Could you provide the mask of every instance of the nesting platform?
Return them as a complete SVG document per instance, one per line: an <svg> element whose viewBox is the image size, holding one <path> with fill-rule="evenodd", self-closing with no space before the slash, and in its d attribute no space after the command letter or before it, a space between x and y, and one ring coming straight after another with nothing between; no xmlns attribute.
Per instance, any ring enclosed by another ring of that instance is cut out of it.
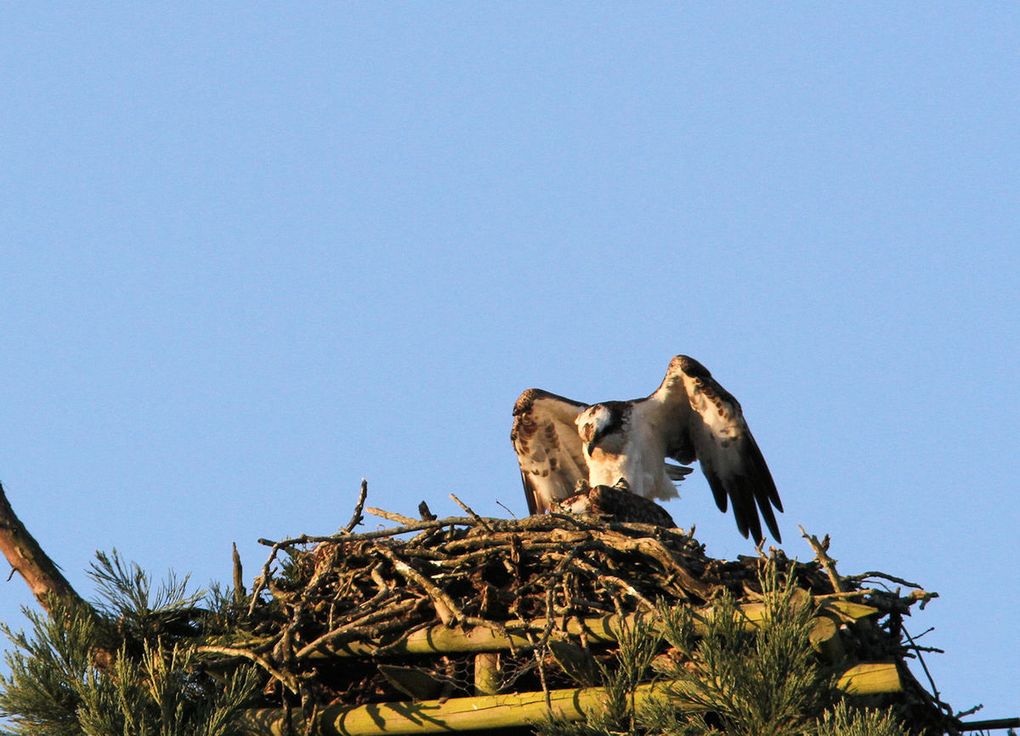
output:
<svg viewBox="0 0 1020 736"><path fill-rule="evenodd" d="M641 621L653 623L662 605L691 608L696 625L705 626L722 595L734 597L741 620L751 629L764 614L759 579L766 559L795 581L798 595L814 609L810 643L822 660L840 674L841 689L907 710L913 725L937 734L953 730L948 711L915 680L904 662L915 653L902 632L902 616L934 595L883 573L839 577L822 541L812 538L820 558L806 563L789 560L780 550L730 561L708 558L704 546L685 530L564 513L514 520L483 518L467 509L463 517L414 519L376 509L364 509L392 521L390 528L355 533L363 509L359 506L348 529L336 535L264 542L272 552L245 603L244 625L202 648L214 662L255 661L265 676L262 701L248 719L252 733L281 734L313 724L326 734L389 734L524 729L550 712L576 719L601 702L602 694L589 663L609 660L621 635ZM653 695L663 683L648 682L637 689L637 699Z"/></svg>

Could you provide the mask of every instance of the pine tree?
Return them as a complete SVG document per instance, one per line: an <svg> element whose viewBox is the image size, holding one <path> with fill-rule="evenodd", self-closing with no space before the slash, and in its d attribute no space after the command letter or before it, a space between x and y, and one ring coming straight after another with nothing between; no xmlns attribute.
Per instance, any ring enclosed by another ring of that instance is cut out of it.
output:
<svg viewBox="0 0 1020 736"><path fill-rule="evenodd" d="M620 638L619 649L612 664L602 668L602 683L607 692L605 708L576 723L550 718L537 729L540 736L611 736L624 733L645 736L848 736L906 736L907 732L890 713L853 707L835 687L836 677L813 655L809 640L813 611L810 603L798 598L792 578L781 580L774 563L765 565L760 580L766 612L761 627L752 632L742 625L736 602L727 594L718 600L704 636L696 637L690 608L659 605L660 627L640 623ZM661 695L636 706L631 696L638 684L656 678L663 684Z"/></svg>
<svg viewBox="0 0 1020 736"><path fill-rule="evenodd" d="M195 648L202 628L217 629L229 623L231 602L214 590L207 595L187 593L187 581L172 577L153 592L150 579L137 565L125 565L116 553L110 556L100 553L89 574L97 584L101 599L95 609L54 599L47 615L25 610L32 629L27 635L2 628L14 646L5 658L11 674L0 677L0 714L12 722L11 736L230 736L241 733L236 720L258 684L256 673L246 665L219 677L203 669ZM109 642L111 632L116 632L116 657L100 666L94 652Z"/></svg>

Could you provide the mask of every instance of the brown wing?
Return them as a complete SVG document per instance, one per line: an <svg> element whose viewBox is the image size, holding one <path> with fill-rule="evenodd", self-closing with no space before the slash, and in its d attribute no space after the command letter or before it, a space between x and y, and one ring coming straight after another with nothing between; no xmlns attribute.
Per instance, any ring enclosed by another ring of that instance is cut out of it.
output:
<svg viewBox="0 0 1020 736"><path fill-rule="evenodd" d="M588 480L588 471L574 419L588 405L533 388L524 391L516 401L513 412L514 417L511 438L519 463L529 512L533 514L545 512L553 508L556 502L573 495L578 480Z"/></svg>
<svg viewBox="0 0 1020 736"><path fill-rule="evenodd" d="M745 538L750 533L758 544L763 540L759 511L775 541L782 542L773 508L781 512L783 507L770 471L743 416L739 402L714 379L706 368L690 357L677 356L670 365L670 370L659 391L671 400L672 430L668 443L668 455L682 462L698 460L711 488L718 508L724 513L731 502L739 531ZM671 375L681 379L671 381ZM679 401L681 392L685 401Z"/></svg>
<svg viewBox="0 0 1020 736"><path fill-rule="evenodd" d="M593 513L608 515L617 521L623 522L651 524L672 529L677 525L667 511L652 500L619 488L604 486L596 486L588 492Z"/></svg>

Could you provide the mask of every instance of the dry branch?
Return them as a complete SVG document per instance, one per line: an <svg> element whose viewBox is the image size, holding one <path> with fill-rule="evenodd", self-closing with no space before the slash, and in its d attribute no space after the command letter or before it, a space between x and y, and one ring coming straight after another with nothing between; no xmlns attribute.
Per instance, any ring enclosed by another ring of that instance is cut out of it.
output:
<svg viewBox="0 0 1020 736"><path fill-rule="evenodd" d="M0 483L0 548L12 568L12 572L17 571L28 585L40 606L48 612L52 612L54 601L60 601L66 608L82 611L94 621L96 633L101 643L93 649L93 661L98 668L105 669L114 664L115 648L107 643L110 634L101 621L94 608L77 593L62 574L57 566L28 531L15 513Z"/></svg>
<svg viewBox="0 0 1020 736"><path fill-rule="evenodd" d="M821 541L814 535L809 535L802 525L800 528L802 536L809 544L815 553L816 558L825 570L829 578L835 593L841 593L845 591L836 570L835 565L837 561L832 558L828 555L828 551L830 544L830 539L828 534Z"/></svg>
<svg viewBox="0 0 1020 736"><path fill-rule="evenodd" d="M13 569L20 574L41 606L49 612L51 605L51 598L54 597L65 602L80 605L87 605L62 574L57 566L42 549L38 543L17 517L0 483L0 549Z"/></svg>
<svg viewBox="0 0 1020 736"><path fill-rule="evenodd" d="M354 528L362 522L363 518L362 512L367 498L368 490L368 480L363 478L361 482L359 494L352 517L343 530L346 534L352 532Z"/></svg>

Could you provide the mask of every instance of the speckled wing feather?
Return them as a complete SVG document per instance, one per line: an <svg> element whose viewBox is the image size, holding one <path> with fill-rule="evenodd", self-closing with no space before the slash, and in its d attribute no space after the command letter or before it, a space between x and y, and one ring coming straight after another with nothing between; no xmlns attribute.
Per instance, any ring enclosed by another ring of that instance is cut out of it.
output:
<svg viewBox="0 0 1020 736"><path fill-rule="evenodd" d="M775 541L782 541L773 509L783 511L782 504L772 476L743 416L739 402L714 379L706 368L692 358L677 355L660 390L677 400L671 402L675 431L668 441L668 455L682 462L698 460L711 488L718 508L725 513L730 502L740 532L745 538L750 533L757 543L763 540L760 517L764 520ZM681 380L669 382L670 375L678 376ZM684 400L680 402L678 392L682 392Z"/></svg>
<svg viewBox="0 0 1020 736"><path fill-rule="evenodd" d="M519 463L529 511L533 514L551 510L557 502L574 494L577 482L588 478L588 470L574 419L588 405L533 388L524 391L516 401L513 412L514 417L511 438Z"/></svg>

